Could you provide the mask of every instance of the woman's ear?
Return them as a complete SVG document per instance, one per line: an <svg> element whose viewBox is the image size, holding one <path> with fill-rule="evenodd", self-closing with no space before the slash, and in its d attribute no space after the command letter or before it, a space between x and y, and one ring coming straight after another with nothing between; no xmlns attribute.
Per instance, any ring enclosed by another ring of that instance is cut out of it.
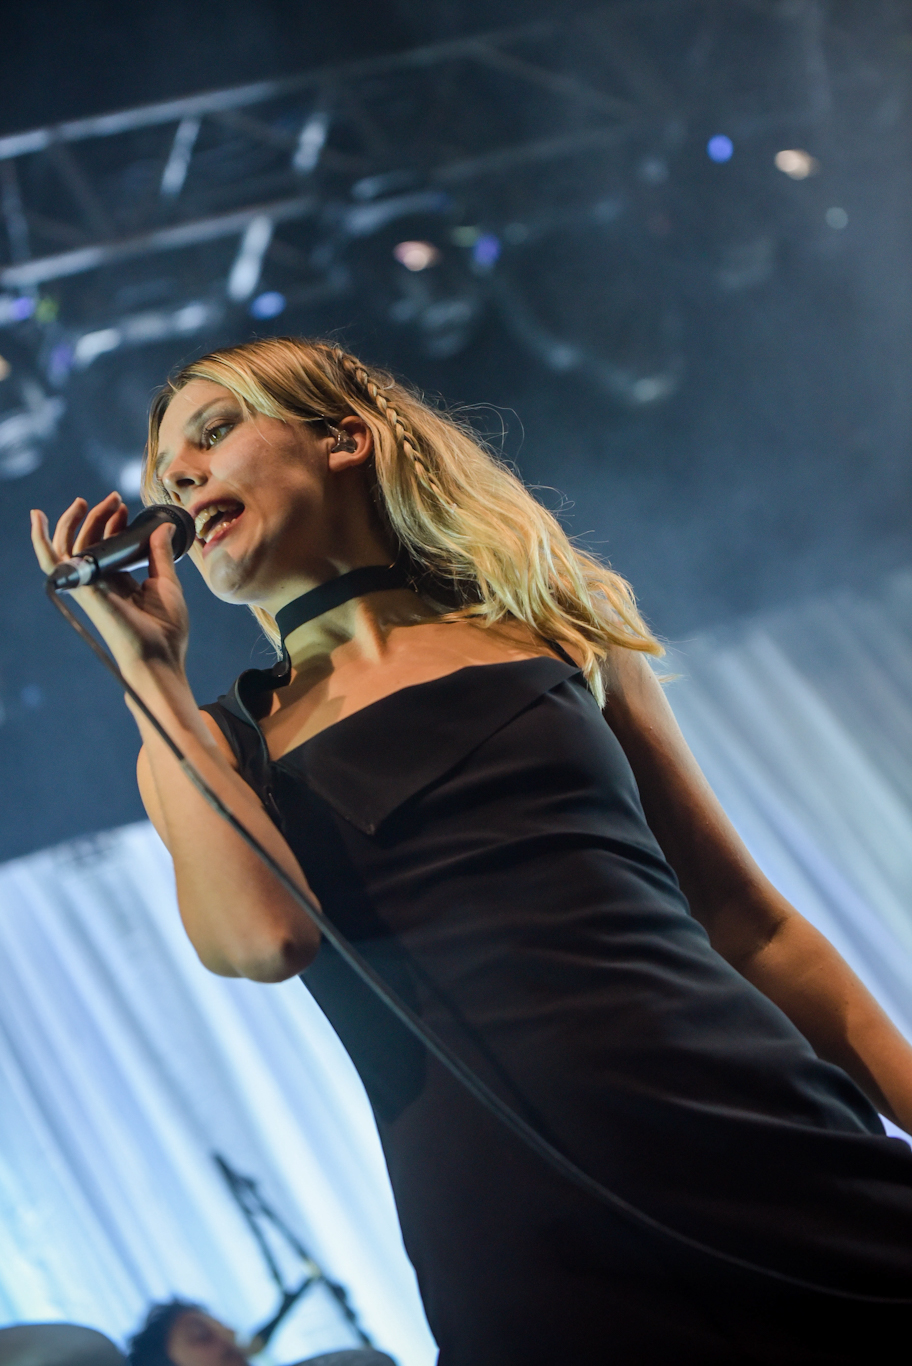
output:
<svg viewBox="0 0 912 1366"><path fill-rule="evenodd" d="M330 430L328 457L329 469L333 471L341 471L362 465L370 458L374 450L373 434L367 424L359 417L353 415L341 419Z"/></svg>

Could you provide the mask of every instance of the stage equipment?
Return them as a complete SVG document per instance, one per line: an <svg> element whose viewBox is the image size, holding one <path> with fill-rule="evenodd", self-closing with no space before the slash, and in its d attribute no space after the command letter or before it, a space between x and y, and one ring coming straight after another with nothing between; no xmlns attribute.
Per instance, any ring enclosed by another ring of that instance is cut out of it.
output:
<svg viewBox="0 0 912 1366"><path fill-rule="evenodd" d="M174 561L179 560L192 545L196 534L193 519L185 509L174 504L157 504L145 508L123 531L87 548L73 557L59 562L49 577L55 591L70 591L88 585L109 574L127 572L148 565L150 536L159 526L170 524L174 527L171 545Z"/></svg>
<svg viewBox="0 0 912 1366"><path fill-rule="evenodd" d="M840 1300L886 1304L912 1304L911 1297L880 1296L848 1291L808 1281L726 1252L661 1222L588 1174L491 1089L385 980L312 899L301 890L279 862L212 789L167 730L121 672L115 660L81 622L56 590L52 573L45 582L48 597L114 678L159 736L203 799L262 861L283 888L351 968L393 1014L489 1113L562 1177L623 1218L677 1244L729 1265L792 1287ZM349 579L350 598L361 592L357 579Z"/></svg>
<svg viewBox="0 0 912 1366"><path fill-rule="evenodd" d="M66 1323L20 1324L0 1329L0 1366L125 1366L125 1357L108 1338L96 1330Z"/></svg>
<svg viewBox="0 0 912 1366"><path fill-rule="evenodd" d="M354 440L346 435L342 430L327 423L328 428L335 439L335 443L331 449L330 453L354 452L356 448L356 444Z"/></svg>
<svg viewBox="0 0 912 1366"><path fill-rule="evenodd" d="M214 1153L213 1158L257 1243L281 1297L277 1312L252 1334L247 1349L249 1355L254 1355L265 1348L278 1327L309 1290L322 1285L335 1300L342 1315L363 1346L372 1347L376 1346L361 1326L350 1304L344 1287L329 1279L283 1220L261 1195L254 1180L233 1170L221 1155ZM304 1278L294 1289L287 1285L265 1233L270 1226L304 1267Z"/></svg>
<svg viewBox="0 0 912 1366"><path fill-rule="evenodd" d="M0 137L0 349L14 368L0 395L0 478L20 478L37 468L67 406L68 435L102 476L132 498L148 390L177 360L280 318L282 332L322 335L345 323L381 336L394 369L400 346L444 363L466 351L486 323L504 326L537 368L578 379L613 407L639 412L667 403L698 372L706 312L714 296L759 289L793 259L831 269L831 256L849 247L844 210L804 197L783 201L771 159L787 129L804 129L809 148L819 145L832 90L854 88L852 42L818 1L758 7L756 0L735 0L728 6L642 0L636 5L600 6L536 22ZM751 100L734 104L725 64L702 65L708 52L738 51L742 30L750 33ZM898 111L904 96L898 67L870 107ZM790 150L787 177L817 163L810 151ZM851 122L854 138L869 114L858 109ZM14 392L28 375L33 398ZM8 337L28 355L8 356Z"/></svg>
<svg viewBox="0 0 912 1366"><path fill-rule="evenodd" d="M533 246L547 229L549 258L560 260L576 251L558 232L596 221L603 254L586 268L584 288L600 321L616 313L610 281L630 272L623 239L643 235L631 202L640 194L635 184L615 217L600 212L606 185L631 179L626 165L648 155L669 162L666 101L618 70L638 40L606 11L587 26L539 22L0 137L0 323L28 353L12 367L41 388L42 400L0 406L0 478L30 474L53 438L65 404L73 409L69 430L80 434L80 408L94 399L85 371L103 368L104 407L115 430L102 439L88 426L83 437L87 459L130 496L140 431L130 418L134 404L110 378L136 368L127 353L161 347L160 374L192 345L211 343L287 312L296 316L287 331L323 331L321 309L345 298L346 315L363 311L434 358L448 359L466 349L487 314L498 313L522 343L553 370L575 370L627 407L660 402L676 389L680 360L676 334L663 324L653 339L655 309L644 308L634 355L619 329L581 326L563 280L556 301L541 287L542 263ZM638 289L647 300L658 293L650 273L638 270Z"/></svg>

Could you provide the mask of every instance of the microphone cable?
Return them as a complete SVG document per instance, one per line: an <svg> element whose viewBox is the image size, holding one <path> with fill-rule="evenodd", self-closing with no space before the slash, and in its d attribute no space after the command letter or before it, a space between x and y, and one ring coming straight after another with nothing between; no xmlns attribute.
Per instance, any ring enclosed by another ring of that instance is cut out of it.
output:
<svg viewBox="0 0 912 1366"><path fill-rule="evenodd" d="M307 894L302 891L268 851L213 790L122 673L113 657L105 650L62 599L49 575L46 584L47 596L108 671L112 674L176 759L178 765L201 796L271 871L276 879L353 970L397 1018L485 1109L560 1175L621 1216L684 1247L750 1273L765 1276L789 1287L844 1300L873 1304L912 1305L912 1297L879 1296L822 1285L759 1264L707 1244L656 1219L592 1177L543 1136L495 1093L423 1019L393 990Z"/></svg>

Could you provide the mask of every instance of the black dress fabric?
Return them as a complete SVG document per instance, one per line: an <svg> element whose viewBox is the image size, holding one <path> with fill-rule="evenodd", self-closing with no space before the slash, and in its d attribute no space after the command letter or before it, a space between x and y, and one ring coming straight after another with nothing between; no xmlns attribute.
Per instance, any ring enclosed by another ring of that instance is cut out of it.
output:
<svg viewBox="0 0 912 1366"><path fill-rule="evenodd" d="M840 1069L822 1061L782 1013L712 950L645 820L630 766L577 669L548 656L465 669L387 697L340 721L271 763L256 721L270 677L251 670L210 710L234 748L241 770L279 822L325 911L402 996L497 1092L583 1169L651 1218L704 1244L775 1272L772 1276L740 1269L614 1212L549 1169L436 1063L325 943L302 978L335 1027L361 1075L376 1115L405 1240L444 1366L575 1366L579 1363L857 1362L890 1332L912 1329L912 1252L912 1150L886 1135L873 1108Z"/></svg>

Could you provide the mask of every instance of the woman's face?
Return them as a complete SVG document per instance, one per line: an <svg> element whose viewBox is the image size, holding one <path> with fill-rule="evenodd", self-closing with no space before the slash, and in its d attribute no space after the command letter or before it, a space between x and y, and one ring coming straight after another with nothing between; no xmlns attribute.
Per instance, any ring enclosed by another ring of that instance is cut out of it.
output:
<svg viewBox="0 0 912 1366"><path fill-rule="evenodd" d="M193 380L174 396L162 419L159 435L158 473L170 496L194 516L198 536L190 553L211 590L223 600L266 605L345 569L354 527L361 518L369 499L362 466L370 449L370 433L353 419L346 419L360 428L358 453L338 458L330 452L334 443L321 424L289 423L255 413L247 417L232 392L210 381Z"/></svg>
<svg viewBox="0 0 912 1366"><path fill-rule="evenodd" d="M234 1332L205 1312L194 1310L188 1310L177 1318L169 1333L166 1346L166 1354L174 1366L248 1366L246 1358L237 1346Z"/></svg>

